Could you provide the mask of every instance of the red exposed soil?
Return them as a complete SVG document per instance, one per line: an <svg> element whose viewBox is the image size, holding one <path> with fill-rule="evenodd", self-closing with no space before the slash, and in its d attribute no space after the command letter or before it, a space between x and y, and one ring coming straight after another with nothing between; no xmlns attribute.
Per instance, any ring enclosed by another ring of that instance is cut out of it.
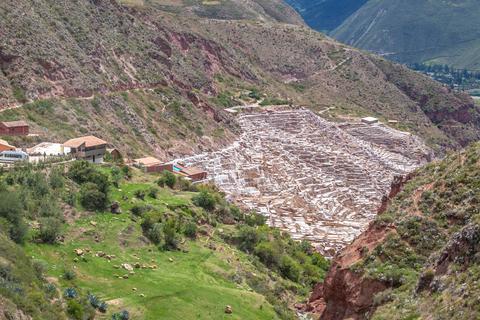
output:
<svg viewBox="0 0 480 320"><path fill-rule="evenodd" d="M354 320L365 319L367 314L373 310L373 299L376 294L387 289L387 285L380 281L363 277L363 275L352 270L352 266L360 260L364 255L372 250L386 238L391 233L396 231L394 227L390 225L387 226L371 223L367 230L358 237L340 253L334 258L331 268L323 284L318 284L315 288L305 309L319 316L320 319L325 320L350 319ZM412 174L404 177L396 177L392 185L389 195L385 196L379 209L379 214L385 212L392 198L396 196L402 189L405 183L412 178Z"/></svg>

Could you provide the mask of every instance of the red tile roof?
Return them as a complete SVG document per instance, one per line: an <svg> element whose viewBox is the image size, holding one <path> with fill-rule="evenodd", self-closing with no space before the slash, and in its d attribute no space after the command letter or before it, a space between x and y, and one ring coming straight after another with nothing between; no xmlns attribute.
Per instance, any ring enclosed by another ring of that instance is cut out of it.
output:
<svg viewBox="0 0 480 320"><path fill-rule="evenodd" d="M0 144L1 144L7 147L15 148L14 146L10 145L7 141L0 139Z"/></svg>
<svg viewBox="0 0 480 320"><path fill-rule="evenodd" d="M148 156L150 157L138 158L140 159L135 159L134 162L141 165L146 166L159 165L163 163L159 160L153 157Z"/></svg>
<svg viewBox="0 0 480 320"><path fill-rule="evenodd" d="M184 173L189 176L198 174L203 173L207 172L206 171L196 167L183 167L182 169L181 167L181 172Z"/></svg>
<svg viewBox="0 0 480 320"><path fill-rule="evenodd" d="M85 147L91 147L96 146L105 145L108 143L107 142L101 139L94 136L84 136L86 137L81 137L72 139L65 142L63 145L67 147L73 148L77 148L84 144L85 144Z"/></svg>
<svg viewBox="0 0 480 320"><path fill-rule="evenodd" d="M8 128L15 127L20 127L29 126L28 123L22 120L20 120L18 121L2 122L2 124L6 127L10 127Z"/></svg>

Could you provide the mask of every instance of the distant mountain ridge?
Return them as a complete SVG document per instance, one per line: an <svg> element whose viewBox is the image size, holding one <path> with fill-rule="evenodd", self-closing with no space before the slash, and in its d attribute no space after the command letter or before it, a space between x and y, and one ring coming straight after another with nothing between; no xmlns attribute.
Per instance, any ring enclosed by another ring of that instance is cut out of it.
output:
<svg viewBox="0 0 480 320"><path fill-rule="evenodd" d="M306 23L314 29L325 32L331 31L338 27L351 15L369 0L291 0L287 0L285 1L298 11L303 17Z"/></svg>
<svg viewBox="0 0 480 320"><path fill-rule="evenodd" d="M334 38L344 43L382 55L392 60L403 63L426 63L448 65L457 69L480 70L480 24L476 23L480 14L480 6L477 0L434 1L428 0L375 0L363 1L341 0L337 1L321 0L312 1L304 0L285 0L301 14L307 23L313 28L320 31L325 31Z"/></svg>

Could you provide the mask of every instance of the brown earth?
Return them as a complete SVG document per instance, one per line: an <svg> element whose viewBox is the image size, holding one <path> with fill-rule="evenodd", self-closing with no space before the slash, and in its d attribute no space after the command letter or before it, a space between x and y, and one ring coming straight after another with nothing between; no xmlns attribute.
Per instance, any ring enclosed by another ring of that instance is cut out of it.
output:
<svg viewBox="0 0 480 320"><path fill-rule="evenodd" d="M323 320L334 320L349 319L356 320L365 319L365 315L372 311L373 303L373 299L376 294L389 288L384 282L364 277L362 273L357 273L354 268L355 263L359 262L367 253L372 251L376 246L384 241L388 234L396 232L394 225L382 225L372 222L367 229L348 246L333 259L331 267L323 283L319 284L315 287L305 308L305 311L313 313ZM385 196L379 209L379 214L384 213L387 208L389 203L396 195L402 191L402 186L414 176L408 175L404 177L398 175L392 183L388 196Z"/></svg>
<svg viewBox="0 0 480 320"><path fill-rule="evenodd" d="M148 152L165 159L181 154L189 154L225 145L237 134L235 126L222 109L230 103L224 100L254 87L270 97L287 99L316 111L334 107L323 115L337 120L339 115L369 115L400 121L398 128L417 133L440 151L446 148L455 148L479 138L478 108L467 95L454 92L410 70L340 44L304 26L288 10L272 11L278 1L246 1L245 13L261 6L259 17L221 16L233 2L223 3L214 10L196 3L185 11L159 6L155 0L149 3L138 1L141 5L128 5L113 1L37 1L34 6L27 0L0 3L0 35L4 40L0 46L0 109L40 99L53 99L53 109L50 116L42 112L36 103L23 112L19 108L0 114L0 119L30 118L34 130L50 138L63 139L87 132L107 138L124 152L136 156ZM203 9L213 10L206 15L199 14ZM42 41L38 41L38 30L42 30Z"/></svg>

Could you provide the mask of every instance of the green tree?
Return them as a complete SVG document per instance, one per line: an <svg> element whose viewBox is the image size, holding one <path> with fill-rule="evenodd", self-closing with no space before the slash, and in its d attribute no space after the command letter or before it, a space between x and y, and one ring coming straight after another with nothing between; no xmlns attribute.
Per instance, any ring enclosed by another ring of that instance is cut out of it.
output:
<svg viewBox="0 0 480 320"><path fill-rule="evenodd" d="M192 197L192 202L197 206L209 211L213 211L215 209L216 201L215 197L209 192L204 190Z"/></svg>
<svg viewBox="0 0 480 320"><path fill-rule="evenodd" d="M26 237L28 230L27 226L23 219L24 213L21 201L17 194L12 192L4 191L0 193L0 218L4 218L7 222L7 227L10 238L17 243L23 243Z"/></svg>
<svg viewBox="0 0 480 320"><path fill-rule="evenodd" d="M165 185L172 189L175 187L177 180L176 175L169 171L164 170L166 171L163 171L160 178L157 182L158 185L162 187L166 186Z"/></svg>
<svg viewBox="0 0 480 320"><path fill-rule="evenodd" d="M83 184L80 191L80 202L83 207L88 210L96 211L96 210L100 211L105 209L107 205L108 199L106 194L100 190L96 184L90 182L86 182L88 183Z"/></svg>
<svg viewBox="0 0 480 320"><path fill-rule="evenodd" d="M57 237L61 234L61 230L62 224L60 220L56 218L52 217L48 217L46 218L42 218L40 221L40 229L38 235L39 239L43 242L52 244L56 242Z"/></svg>

